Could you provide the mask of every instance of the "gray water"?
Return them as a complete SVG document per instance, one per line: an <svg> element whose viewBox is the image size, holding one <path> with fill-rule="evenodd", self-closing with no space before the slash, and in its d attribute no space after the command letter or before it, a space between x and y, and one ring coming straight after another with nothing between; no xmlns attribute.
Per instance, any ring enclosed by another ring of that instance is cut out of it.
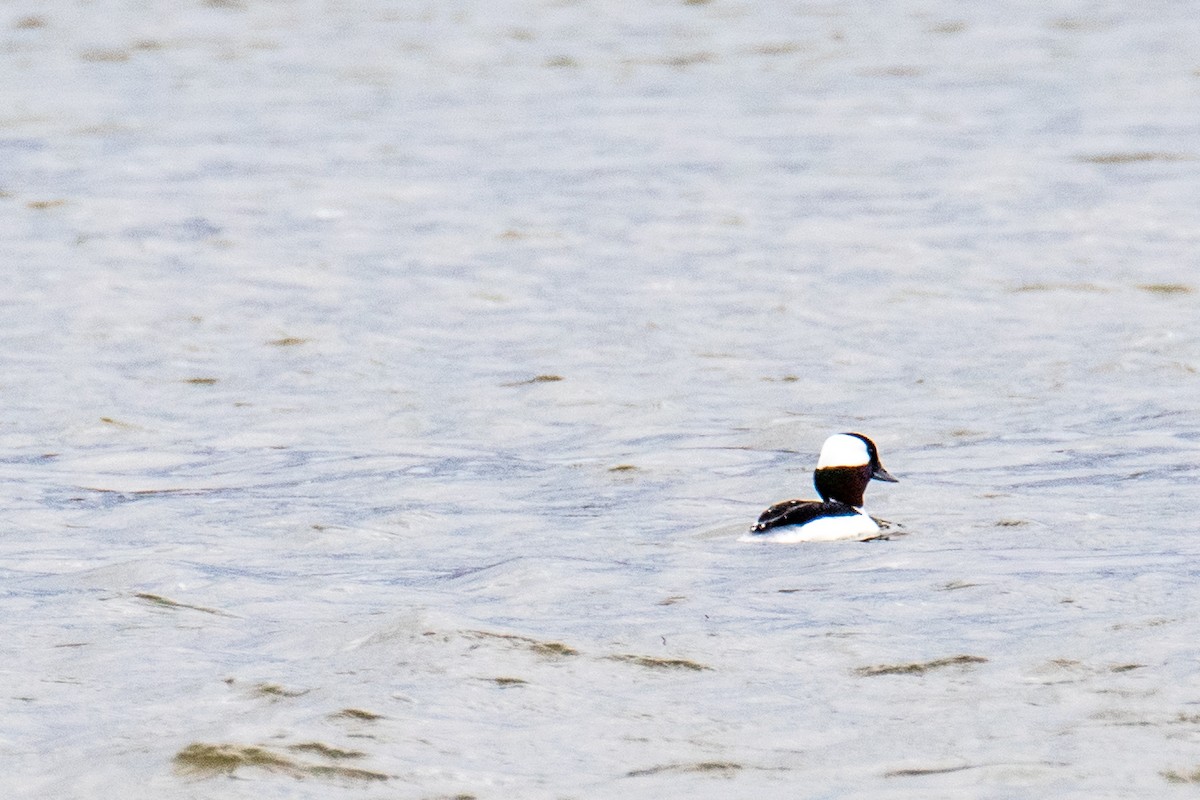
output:
<svg viewBox="0 0 1200 800"><path fill-rule="evenodd" d="M0 6L0 460L4 528L0 529L0 773L5 797L140 798L1187 797L1200 779L1200 547L1193 501L1200 478L1200 148L1200 19L1187 3L707 2L54 2ZM907 535L884 542L757 546L736 539L769 502L807 493L820 442L841 429L871 435L899 483L870 487L867 511L902 524Z"/></svg>

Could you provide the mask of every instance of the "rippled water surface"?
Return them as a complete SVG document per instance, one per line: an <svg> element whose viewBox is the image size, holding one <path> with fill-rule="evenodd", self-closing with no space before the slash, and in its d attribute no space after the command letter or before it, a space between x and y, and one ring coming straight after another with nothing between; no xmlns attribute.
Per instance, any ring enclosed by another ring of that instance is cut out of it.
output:
<svg viewBox="0 0 1200 800"><path fill-rule="evenodd" d="M0 7L0 442L4 519L0 540L0 760L7 797L253 798L278 797L490 798L1191 796L1200 777L1200 550L1194 504L1200 477L1200 150L1200 22L1188 4L603 2L59 2ZM767 503L806 493L821 440L839 429L870 434L899 483L870 487L867 510L903 524L908 535L882 542L759 547L736 540Z"/></svg>

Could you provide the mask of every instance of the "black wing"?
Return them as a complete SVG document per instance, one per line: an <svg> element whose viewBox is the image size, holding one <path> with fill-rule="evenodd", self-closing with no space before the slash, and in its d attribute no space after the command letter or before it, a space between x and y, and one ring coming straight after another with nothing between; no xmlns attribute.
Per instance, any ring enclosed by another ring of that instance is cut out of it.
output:
<svg viewBox="0 0 1200 800"><path fill-rule="evenodd" d="M832 516L851 515L857 513L852 507L835 501L824 502L813 500L792 499L772 505L761 514L757 522L751 529L752 533L762 532L780 526L804 524L820 516Z"/></svg>

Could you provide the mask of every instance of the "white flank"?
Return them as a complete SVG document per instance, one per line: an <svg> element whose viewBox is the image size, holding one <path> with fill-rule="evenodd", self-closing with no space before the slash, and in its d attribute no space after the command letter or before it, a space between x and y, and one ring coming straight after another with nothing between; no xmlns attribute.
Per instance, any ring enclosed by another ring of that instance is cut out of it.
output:
<svg viewBox="0 0 1200 800"><path fill-rule="evenodd" d="M870 463L869 454L865 443L857 437L844 434L836 434L828 438L822 447L817 465L817 469L825 467L861 466Z"/></svg>
<svg viewBox="0 0 1200 800"><path fill-rule="evenodd" d="M770 529L763 533L747 533L738 539L743 542L768 542L786 544L795 543L868 538L877 534L881 530L871 517L863 514L836 516L818 518L801 525L788 525Z"/></svg>

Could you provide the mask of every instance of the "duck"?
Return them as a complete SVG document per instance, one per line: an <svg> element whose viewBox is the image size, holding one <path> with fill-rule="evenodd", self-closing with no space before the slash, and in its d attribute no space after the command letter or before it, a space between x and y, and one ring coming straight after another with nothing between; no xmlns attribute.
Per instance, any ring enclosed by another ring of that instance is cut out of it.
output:
<svg viewBox="0 0 1200 800"><path fill-rule="evenodd" d="M859 433L838 433L827 438L821 449L814 475L814 484L821 500L790 499L775 504L766 509L741 540L786 543L851 539L864 540L880 538L881 532L891 525L862 512L864 493L869 481L899 482L882 466L874 441Z"/></svg>

